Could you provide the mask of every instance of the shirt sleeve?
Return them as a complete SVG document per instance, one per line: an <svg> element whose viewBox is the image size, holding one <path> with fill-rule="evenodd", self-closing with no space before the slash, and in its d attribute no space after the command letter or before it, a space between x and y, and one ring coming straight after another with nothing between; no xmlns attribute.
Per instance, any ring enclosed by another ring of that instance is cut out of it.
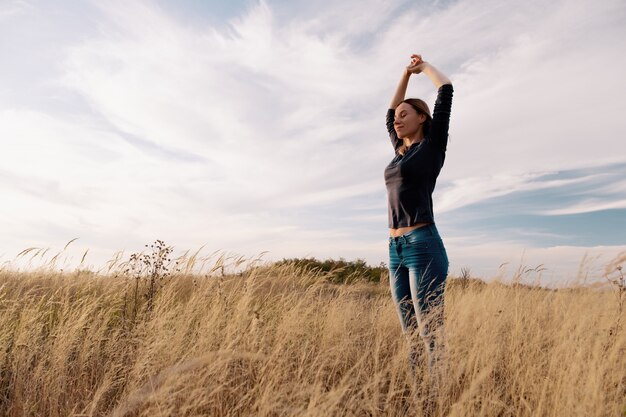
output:
<svg viewBox="0 0 626 417"><path fill-rule="evenodd" d="M441 148L445 152L447 146L449 125L453 92L453 88L452 84L444 84L438 89L438 93L434 108L429 135L434 144Z"/></svg>
<svg viewBox="0 0 626 417"><path fill-rule="evenodd" d="M401 146L402 142L398 137L394 127L395 109L388 109L386 116L386 124L390 140L393 147L397 154L397 148Z"/></svg>

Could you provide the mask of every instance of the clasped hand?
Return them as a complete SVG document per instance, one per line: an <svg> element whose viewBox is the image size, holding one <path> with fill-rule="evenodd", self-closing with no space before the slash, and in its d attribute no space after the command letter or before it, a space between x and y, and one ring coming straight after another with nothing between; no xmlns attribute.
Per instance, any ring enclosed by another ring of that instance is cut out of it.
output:
<svg viewBox="0 0 626 417"><path fill-rule="evenodd" d="M406 68L407 72L415 74L417 74L421 73L427 63L423 61L421 55L413 54L411 56L411 62Z"/></svg>

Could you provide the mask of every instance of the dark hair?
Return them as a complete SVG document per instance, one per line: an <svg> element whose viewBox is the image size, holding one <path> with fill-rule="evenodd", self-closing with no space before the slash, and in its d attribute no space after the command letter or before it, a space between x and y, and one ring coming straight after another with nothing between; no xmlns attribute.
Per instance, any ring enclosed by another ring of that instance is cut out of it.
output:
<svg viewBox="0 0 626 417"><path fill-rule="evenodd" d="M423 124L422 127L425 137L429 132L432 119L428 106L423 100L416 98L409 98L402 101L401 103L406 103L410 105L418 114L422 114L426 116L426 119ZM404 143L398 148L398 152L403 155L407 148Z"/></svg>

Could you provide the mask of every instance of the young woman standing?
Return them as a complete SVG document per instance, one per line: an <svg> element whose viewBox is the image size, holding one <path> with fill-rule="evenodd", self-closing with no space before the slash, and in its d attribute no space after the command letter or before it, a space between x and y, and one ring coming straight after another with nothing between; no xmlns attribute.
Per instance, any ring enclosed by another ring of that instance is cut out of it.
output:
<svg viewBox="0 0 626 417"><path fill-rule="evenodd" d="M407 336L420 335L426 346L430 375L434 372L443 350L443 298L449 263L444 245L434 221L432 195L438 175L444 163L447 141L453 89L451 81L433 66L414 53L409 64L404 70L386 117L386 126L396 155L385 169L384 174L388 196L389 248L389 268L391 293L398 312L402 329ZM410 75L422 73L428 76L438 91L432 116L427 104L423 100L415 98L404 99ZM410 336L411 346L410 362L414 372L416 368L417 348Z"/></svg>

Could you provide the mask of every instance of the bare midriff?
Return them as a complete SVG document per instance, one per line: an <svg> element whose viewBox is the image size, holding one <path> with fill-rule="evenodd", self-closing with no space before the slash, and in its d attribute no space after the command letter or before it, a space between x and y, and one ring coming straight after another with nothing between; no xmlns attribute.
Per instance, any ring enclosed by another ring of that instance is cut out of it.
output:
<svg viewBox="0 0 626 417"><path fill-rule="evenodd" d="M395 237L397 237L420 227L426 226L427 225L431 223L418 223L418 224L406 227L402 227L394 229L389 229L390 231L390 236Z"/></svg>

